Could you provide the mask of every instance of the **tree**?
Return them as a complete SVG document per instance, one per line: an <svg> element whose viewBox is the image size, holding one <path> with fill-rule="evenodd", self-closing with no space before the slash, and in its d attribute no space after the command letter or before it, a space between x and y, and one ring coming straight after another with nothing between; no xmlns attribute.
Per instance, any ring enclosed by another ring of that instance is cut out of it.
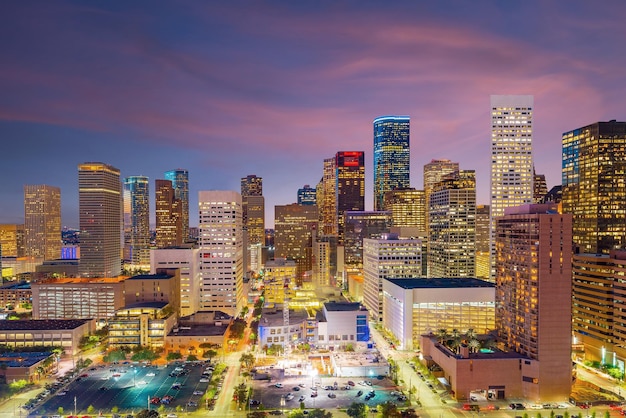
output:
<svg viewBox="0 0 626 418"><path fill-rule="evenodd" d="M346 411L347 415L351 417L352 418L367 418L368 408L364 403L358 402L353 402L348 408Z"/></svg>
<svg viewBox="0 0 626 418"><path fill-rule="evenodd" d="M204 351L203 356L204 357L209 359L210 360L211 360L218 355L218 352L216 350L210 349L206 351Z"/></svg>
<svg viewBox="0 0 626 418"><path fill-rule="evenodd" d="M255 359L254 355L251 353L244 353L243 355L242 353L240 360L239 360L246 368L250 368L254 363Z"/></svg>
<svg viewBox="0 0 626 418"><path fill-rule="evenodd" d="M63 415L64 413L64 408L61 406L60 405L57 409L57 411L59 415Z"/></svg>
<svg viewBox="0 0 626 418"><path fill-rule="evenodd" d="M311 411L310 410L309 417L312 418L332 418L332 414L331 412L327 412L324 410L318 408Z"/></svg>
<svg viewBox="0 0 626 418"><path fill-rule="evenodd" d="M442 328L437 330L436 335L439 341L439 343L443 344L446 339L448 338L448 334L446 329L444 328Z"/></svg>
<svg viewBox="0 0 626 418"><path fill-rule="evenodd" d="M116 413L120 410L119 409L117 406L113 406L111 409L111 412L115 414Z"/></svg>
<svg viewBox="0 0 626 418"><path fill-rule="evenodd" d="M377 409L381 417L385 418L392 417L400 417L400 414L398 410L396 405L392 402L391 401L387 401L382 404L379 404Z"/></svg>
<svg viewBox="0 0 626 418"><path fill-rule="evenodd" d="M95 407L93 405L89 405L87 409L87 411L89 414L93 414L95 411Z"/></svg>
<svg viewBox="0 0 626 418"><path fill-rule="evenodd" d="M473 338L468 342L468 346L472 352L476 352L481 348L481 344L479 340L475 338Z"/></svg>
<svg viewBox="0 0 626 418"><path fill-rule="evenodd" d="M171 352L167 354L166 359L168 361L170 361L182 359L182 354L179 352Z"/></svg>
<svg viewBox="0 0 626 418"><path fill-rule="evenodd" d="M352 343L348 343L347 345L346 343L345 351L348 352L353 352L355 351L354 346Z"/></svg>
<svg viewBox="0 0 626 418"><path fill-rule="evenodd" d="M198 357L197 356L193 354L190 354L188 355L186 360L190 362L197 361L198 361Z"/></svg>
<svg viewBox="0 0 626 418"><path fill-rule="evenodd" d="M158 418L159 414L158 412L154 410L150 410L144 409L135 415L136 418Z"/></svg>

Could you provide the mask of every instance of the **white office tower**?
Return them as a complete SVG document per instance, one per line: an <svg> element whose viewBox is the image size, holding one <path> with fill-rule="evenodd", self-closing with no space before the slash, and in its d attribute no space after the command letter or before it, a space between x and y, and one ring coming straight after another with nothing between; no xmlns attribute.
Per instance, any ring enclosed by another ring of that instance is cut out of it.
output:
<svg viewBox="0 0 626 418"><path fill-rule="evenodd" d="M532 143L533 95L491 95L491 187L490 199L491 213L490 232L491 266L491 279L495 278L495 231L496 219L503 216L505 208L514 207L533 202L533 172Z"/></svg>
<svg viewBox="0 0 626 418"><path fill-rule="evenodd" d="M381 239L363 239L363 263L364 277L363 304L368 310L373 321L382 321L382 285L383 279L391 278L398 279L413 279L422 277L422 241L418 239L398 239L397 234L387 234Z"/></svg>
<svg viewBox="0 0 626 418"><path fill-rule="evenodd" d="M200 293L200 310L219 310L232 315L236 315L242 307L244 302L243 287L243 245L242 222L242 199L239 193L232 191L199 191L199 252L202 281Z"/></svg>
<svg viewBox="0 0 626 418"><path fill-rule="evenodd" d="M150 250L150 274L156 274L156 270L162 268L177 268L180 272L180 317L188 316L200 310L200 292L202 280L199 263L199 250L188 245L177 247L171 247L164 249L154 249Z"/></svg>

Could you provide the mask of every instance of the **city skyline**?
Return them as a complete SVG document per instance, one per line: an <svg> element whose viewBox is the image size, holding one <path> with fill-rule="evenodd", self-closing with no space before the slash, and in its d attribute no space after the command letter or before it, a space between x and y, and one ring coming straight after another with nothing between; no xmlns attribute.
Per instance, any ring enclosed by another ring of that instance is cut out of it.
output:
<svg viewBox="0 0 626 418"><path fill-rule="evenodd" d="M625 31L619 19L626 7L616 0L599 5L583 2L526 2L522 4L484 1L470 5L454 1L431 3L398 2L388 7L379 2L318 2L311 4L272 1L264 3L238 2L211 5L194 1L181 5L134 2L130 4L63 2L6 3L0 6L3 66L0 72L0 135L3 139L0 174L6 179L0 192L0 223L23 223L23 185L44 184L61 188L63 225L78 227L78 180L76 165L95 160L121 169L121 177L147 176L151 185L168 170L183 168L189 171L190 225L198 225L198 190L239 190L240 178L254 174L264 179L267 227L274 223L274 206L297 202L297 190L305 184L316 185L323 175L323 159L344 149L365 151L365 210L373 209L373 120L383 115L408 115L411 119L411 187L422 189L422 167L433 159L449 159L476 173L478 204L489 204L490 119L489 99L492 94L534 95L533 150L536 173L546 175L548 189L561 182L561 134L599 121L624 120L623 80L621 42Z"/></svg>

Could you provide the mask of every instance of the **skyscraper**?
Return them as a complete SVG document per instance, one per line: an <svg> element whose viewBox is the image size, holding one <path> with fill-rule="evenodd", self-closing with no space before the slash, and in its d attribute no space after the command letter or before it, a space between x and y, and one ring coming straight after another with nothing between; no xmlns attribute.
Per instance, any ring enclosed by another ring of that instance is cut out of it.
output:
<svg viewBox="0 0 626 418"><path fill-rule="evenodd" d="M0 256L9 257L24 257L25 253L24 242L24 224L0 224L0 244L2 248L2 253Z"/></svg>
<svg viewBox="0 0 626 418"><path fill-rule="evenodd" d="M365 238L376 239L381 239L384 234L388 234L393 223L393 214L389 211L348 211L345 214L344 261L346 271L350 274L362 274L363 268L363 241Z"/></svg>
<svg viewBox="0 0 626 418"><path fill-rule="evenodd" d="M441 182L437 183L431 191L429 209L430 214L429 235L428 275L432 278L475 278L476 200L476 187L475 172L471 170L461 170L444 177Z"/></svg>
<svg viewBox="0 0 626 418"><path fill-rule="evenodd" d="M180 246L184 241L182 222L182 201L175 197L175 193L170 180L158 179L155 182L156 244L156 248L164 248L174 246Z"/></svg>
<svg viewBox="0 0 626 418"><path fill-rule="evenodd" d="M107 164L96 162L90 162L78 165L79 189L80 247L81 254L79 268L79 276L88 278L113 277L119 276L121 272L121 241L122 203L120 173L118 169Z"/></svg>
<svg viewBox="0 0 626 418"><path fill-rule="evenodd" d="M388 191L400 188L408 188L410 184L410 118L406 116L383 116L373 120L374 136L374 157L373 161L374 179L374 210L378 211L383 209L384 195Z"/></svg>
<svg viewBox="0 0 626 418"><path fill-rule="evenodd" d="M533 167L533 203L541 203L548 192L547 186L546 179L544 174L536 174Z"/></svg>
<svg viewBox="0 0 626 418"><path fill-rule="evenodd" d="M533 202L533 160L532 156L533 118L533 95L491 95L491 184L490 189L491 231L492 277L495 264L495 223L498 218L504 215L505 208L528 204Z"/></svg>
<svg viewBox="0 0 626 418"><path fill-rule="evenodd" d="M421 241L416 239L400 239L392 233L379 239L363 239L364 276L363 303L370 313L372 320L382 322L383 284L383 279L389 278L400 279L413 279L421 277L422 267L421 253L422 247Z"/></svg>
<svg viewBox="0 0 626 418"><path fill-rule="evenodd" d="M626 244L626 183L624 176L626 169L626 123L613 120L608 122L598 122L563 134L562 188L562 197L563 213L573 214L573 229L574 241L580 248L581 253L608 253L613 249L623 249Z"/></svg>
<svg viewBox="0 0 626 418"><path fill-rule="evenodd" d="M317 194L316 188L312 188L307 184L300 189L298 189L297 196L297 203L303 205L317 205L316 193Z"/></svg>
<svg viewBox="0 0 626 418"><path fill-rule="evenodd" d="M318 225L318 210L317 206L311 205L305 205L292 204L288 205L279 205L275 206L275 233L274 237L275 251L275 258L283 258L295 261L297 266L297 275L296 280L300 285L305 272L312 269L312 249L313 235L316 234Z"/></svg>
<svg viewBox="0 0 626 418"><path fill-rule="evenodd" d="M164 173L165 179L170 180L175 192L175 197L181 201L183 242L189 239L189 178L188 171L183 169L176 169Z"/></svg>
<svg viewBox="0 0 626 418"><path fill-rule="evenodd" d="M25 251L28 257L42 258L46 260L51 260L60 258L61 254L61 193L60 188L46 185L24 185L24 208L25 212L24 225Z"/></svg>
<svg viewBox="0 0 626 418"><path fill-rule="evenodd" d="M336 162L336 158L328 158L323 161L323 175L317 190L317 202L319 210L320 224L320 229L323 235L336 235L338 231L336 212L336 185L337 179Z"/></svg>
<svg viewBox="0 0 626 418"><path fill-rule="evenodd" d="M251 269L251 248L260 245L264 245L265 229L265 202L262 193L262 178L253 175L249 175L241 180L242 216L244 232L244 239L245 253L244 251L245 273Z"/></svg>
<svg viewBox="0 0 626 418"><path fill-rule="evenodd" d="M201 310L219 310L231 315L237 314L242 307L244 302L243 285L243 251L241 194L233 191L199 191L199 229L200 269L202 277L200 306Z"/></svg>
<svg viewBox="0 0 626 418"><path fill-rule="evenodd" d="M445 159L432 159L430 163L425 164L423 168L423 183L426 205L425 209L426 213L426 227L428 230L428 215L429 209L428 209L430 194L435 185L442 181L443 178L449 174L459 171L459 164L460 163Z"/></svg>
<svg viewBox="0 0 626 418"><path fill-rule="evenodd" d="M336 174L336 184L335 193L336 197L335 222L338 226L337 228L339 240L339 244L343 245L345 219L343 214L347 211L364 211L365 177L364 152L358 151L341 151L336 154L335 160Z"/></svg>
<svg viewBox="0 0 626 418"><path fill-rule="evenodd" d="M519 362L523 378L522 387L525 398L544 401L569 399L572 380L571 346L572 328L572 215L558 213L555 205L540 205L526 205L506 209L503 217L496 219L496 326L500 342L508 349L529 358Z"/></svg>
<svg viewBox="0 0 626 418"><path fill-rule="evenodd" d="M477 278L488 280L490 277L491 270L490 263L490 209L489 205L476 205L476 220L475 218L476 231L475 245L476 251L476 264L475 273Z"/></svg>
<svg viewBox="0 0 626 418"><path fill-rule="evenodd" d="M426 232L426 212L425 208L426 204L424 191L410 188L404 189L397 189L389 191L385 194L383 210L392 212L393 224L394 227L410 227L417 228L419 231Z"/></svg>
<svg viewBox="0 0 626 418"><path fill-rule="evenodd" d="M124 258L134 266L149 266L150 262L150 250L149 201L149 182L147 177L143 176L132 176L125 178L123 188L124 212L124 243L125 241Z"/></svg>

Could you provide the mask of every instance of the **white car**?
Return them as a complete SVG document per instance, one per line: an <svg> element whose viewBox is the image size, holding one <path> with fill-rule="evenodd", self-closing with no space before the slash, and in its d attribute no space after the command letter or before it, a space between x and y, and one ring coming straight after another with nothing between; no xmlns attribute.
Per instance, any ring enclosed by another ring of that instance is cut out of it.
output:
<svg viewBox="0 0 626 418"><path fill-rule="evenodd" d="M178 418L178 415L173 413L171 413L167 415L167 418Z"/></svg>
<svg viewBox="0 0 626 418"><path fill-rule="evenodd" d="M193 395L197 396L201 396L203 395L203 391L197 390L193 392Z"/></svg>
<svg viewBox="0 0 626 418"><path fill-rule="evenodd" d="M199 381L199 382L204 383L209 383L210 381L210 380L205 378L201 378Z"/></svg>
<svg viewBox="0 0 626 418"><path fill-rule="evenodd" d="M154 377L155 375L155 373L154 372L150 372L145 375L148 377Z"/></svg>
<svg viewBox="0 0 626 418"><path fill-rule="evenodd" d="M58 396L65 396L67 393L67 391L60 391L62 392L58 392L57 395Z"/></svg>

